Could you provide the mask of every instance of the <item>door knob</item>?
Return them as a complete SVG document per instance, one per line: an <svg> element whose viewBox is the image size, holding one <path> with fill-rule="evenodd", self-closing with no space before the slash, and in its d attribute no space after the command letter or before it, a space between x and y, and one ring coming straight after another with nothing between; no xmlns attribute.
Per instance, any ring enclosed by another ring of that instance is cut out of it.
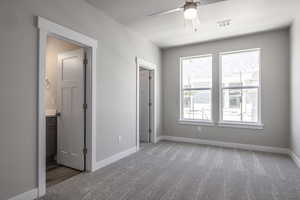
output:
<svg viewBox="0 0 300 200"><path fill-rule="evenodd" d="M57 117L60 117L61 115L60 111L59 113L58 111L56 114Z"/></svg>

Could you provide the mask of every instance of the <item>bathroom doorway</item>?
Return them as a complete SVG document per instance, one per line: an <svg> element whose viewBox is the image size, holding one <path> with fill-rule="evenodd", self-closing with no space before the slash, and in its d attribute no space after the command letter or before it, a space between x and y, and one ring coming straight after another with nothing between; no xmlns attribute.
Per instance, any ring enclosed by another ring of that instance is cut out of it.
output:
<svg viewBox="0 0 300 200"><path fill-rule="evenodd" d="M47 187L54 185L80 173L85 171L85 151L86 147L85 140L85 109L86 65L86 56L85 49L68 41L61 40L51 36L47 36L46 61L45 86L45 102L46 124L46 183Z"/></svg>
<svg viewBox="0 0 300 200"><path fill-rule="evenodd" d="M93 172L96 168L96 79L96 66L98 41L88 36L63 26L39 16L37 17L38 37L38 110L37 116L38 118L37 126L38 130L38 153L37 157L38 165L37 175L38 179L38 197L43 197L46 193L46 175L47 171L46 140L46 111L51 113L56 117L57 135L57 144L56 161L59 166L63 166L69 169L75 170L79 173L83 171L86 172ZM53 110L47 111L46 98L47 82L46 64L48 43L49 37L77 46L75 49L68 49L68 52L60 52L70 58L65 58L57 56L57 62L62 61L56 66L63 65L64 71L60 72L62 77L60 85L66 89L61 92L64 98L61 105L63 105L62 109L55 110L53 114ZM76 77L80 74L82 75L82 71L78 70L80 65L84 66L83 76L84 92L83 104L79 107L82 102L82 98L75 98L75 101L70 101L70 96L78 96L82 95L82 90L74 89L70 89L79 87L76 85L71 85L79 81L70 81L67 83L68 79ZM80 145L74 145L64 141L69 141L70 134L74 134L75 138L81 138L72 141ZM75 119L65 118L70 112L71 107L76 116ZM61 138L60 132L66 129L69 134L66 138ZM75 134L73 129L69 130L70 124L77 128ZM70 70L72 65L77 63L76 70ZM60 154L65 155L70 154L74 157L70 160L70 156L60 156ZM78 161L80 157L84 158L83 164ZM83 123L76 122L83 117ZM84 133L77 131L83 127ZM75 59L83 56L87 59ZM59 149L61 143L64 149ZM70 57L70 51L74 51L72 55ZM70 147L76 147L76 149L70 149ZM78 136L84 134L83 138ZM80 47L79 53L77 47ZM81 146L83 142L84 147ZM63 142L60 142L60 138Z"/></svg>

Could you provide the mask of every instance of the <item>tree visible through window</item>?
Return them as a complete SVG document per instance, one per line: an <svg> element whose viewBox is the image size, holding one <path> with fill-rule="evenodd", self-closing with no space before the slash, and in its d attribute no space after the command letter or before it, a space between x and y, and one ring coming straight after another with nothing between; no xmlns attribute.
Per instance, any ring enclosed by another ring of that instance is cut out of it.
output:
<svg viewBox="0 0 300 200"><path fill-rule="evenodd" d="M260 77L260 50L249 50L247 51L221 54L221 80L222 78L221 87L221 102L222 108L221 115L222 121L242 122L259 123L259 99Z"/></svg>
<svg viewBox="0 0 300 200"><path fill-rule="evenodd" d="M197 120L210 121L212 118L211 93L212 95L212 56L201 56L197 57L181 58L181 120Z"/></svg>

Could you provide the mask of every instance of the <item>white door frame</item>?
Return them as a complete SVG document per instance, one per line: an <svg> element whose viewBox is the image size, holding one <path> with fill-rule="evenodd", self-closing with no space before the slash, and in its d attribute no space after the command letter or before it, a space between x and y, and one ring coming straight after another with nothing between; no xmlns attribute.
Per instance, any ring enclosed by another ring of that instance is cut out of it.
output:
<svg viewBox="0 0 300 200"><path fill-rule="evenodd" d="M153 94L152 101L152 105L150 110L151 116L151 125L152 135L151 139L152 139L151 143L156 143L157 141L157 115L158 113L157 108L158 110L157 103L158 94L157 85L158 78L157 75L157 66L154 64L150 62L144 60L140 58L136 57L136 108L136 144L137 152L139 149L139 142L140 144L139 137L139 120L140 122L139 113L140 101L139 96L140 98L139 92L140 94L139 89L140 81L139 72L140 68L148 69L149 70L153 72L153 75L151 83L150 82L152 89L153 87L153 92L150 94Z"/></svg>
<svg viewBox="0 0 300 200"><path fill-rule="evenodd" d="M40 197L46 194L46 130L45 117L46 119L45 110L45 79L46 59L47 37L50 36L77 44L85 49L87 53L87 58L89 61L87 67L87 75L86 79L87 83L86 98L88 106L86 114L86 146L88 150L86 158L86 171L94 171L96 163L96 97L96 53L98 41L94 39L82 34L38 16L37 18L38 36L38 112L38 121L37 125L38 135L38 169L37 173L38 177L38 196Z"/></svg>

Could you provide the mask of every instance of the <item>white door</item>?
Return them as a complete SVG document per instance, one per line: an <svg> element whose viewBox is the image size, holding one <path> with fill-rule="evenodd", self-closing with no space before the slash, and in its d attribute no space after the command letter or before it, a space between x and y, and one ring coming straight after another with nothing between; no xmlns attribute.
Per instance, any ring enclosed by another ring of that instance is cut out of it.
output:
<svg viewBox="0 0 300 200"><path fill-rule="evenodd" d="M83 152L84 146L84 106L83 108L84 100L84 66L83 62L84 58L84 49L77 49L79 50L70 51L59 55L58 58L58 92L57 96L58 100L58 112L61 114L58 118L58 149L57 160L59 164L79 170L84 170L84 156Z"/></svg>
<svg viewBox="0 0 300 200"><path fill-rule="evenodd" d="M143 142L150 142L150 105L149 107L150 99L150 81L149 76L150 78L150 72L151 71L142 69L141 71L140 69L140 89L139 87L140 95L140 114L139 112L140 120L139 128L140 134L140 141Z"/></svg>

